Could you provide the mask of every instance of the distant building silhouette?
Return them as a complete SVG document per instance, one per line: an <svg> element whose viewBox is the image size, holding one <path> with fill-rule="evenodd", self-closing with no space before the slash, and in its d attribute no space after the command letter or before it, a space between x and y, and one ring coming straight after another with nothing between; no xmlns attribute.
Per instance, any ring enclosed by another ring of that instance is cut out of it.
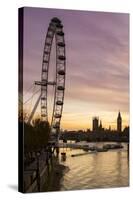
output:
<svg viewBox="0 0 133 200"><path fill-rule="evenodd" d="M102 130L102 120L100 120L99 130Z"/></svg>
<svg viewBox="0 0 133 200"><path fill-rule="evenodd" d="M117 131L120 132L122 131L122 119L120 111L119 111L117 119Z"/></svg>
<svg viewBox="0 0 133 200"><path fill-rule="evenodd" d="M93 117L92 125L93 129L93 131L97 131L99 128L99 118L97 117Z"/></svg>

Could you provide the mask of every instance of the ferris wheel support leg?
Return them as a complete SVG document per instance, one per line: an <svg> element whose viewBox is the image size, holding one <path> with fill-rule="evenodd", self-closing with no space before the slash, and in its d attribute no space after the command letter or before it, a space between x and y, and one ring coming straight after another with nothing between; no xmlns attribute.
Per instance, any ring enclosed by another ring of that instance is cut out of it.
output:
<svg viewBox="0 0 133 200"><path fill-rule="evenodd" d="M38 105L41 98L41 94L40 94L33 109L30 116L28 120L28 123L29 125L33 117Z"/></svg>

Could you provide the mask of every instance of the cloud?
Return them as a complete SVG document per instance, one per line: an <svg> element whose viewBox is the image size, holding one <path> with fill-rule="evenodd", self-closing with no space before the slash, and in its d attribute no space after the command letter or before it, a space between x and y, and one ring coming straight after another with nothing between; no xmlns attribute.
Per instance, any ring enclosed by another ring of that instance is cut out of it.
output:
<svg viewBox="0 0 133 200"><path fill-rule="evenodd" d="M62 19L64 27L66 46L67 70L66 79L65 106L71 113L73 107L79 103L83 104L87 106L91 105L95 107L94 110L110 110L108 111L121 109L128 113L129 95L129 29L129 15L122 13L92 12L84 11L74 11L54 9L26 8L25 12L24 35L24 91L36 80L39 80L41 76L41 70L42 56L45 37L49 21L52 17L56 16ZM51 70L54 65L55 59L52 54L50 62ZM50 79L52 79L52 75L50 75ZM73 106L70 106L70 101Z"/></svg>

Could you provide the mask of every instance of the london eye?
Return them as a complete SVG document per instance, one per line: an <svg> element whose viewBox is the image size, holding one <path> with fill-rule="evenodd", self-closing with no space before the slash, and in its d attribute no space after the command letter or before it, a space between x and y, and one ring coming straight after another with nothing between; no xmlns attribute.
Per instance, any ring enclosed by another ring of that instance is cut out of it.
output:
<svg viewBox="0 0 133 200"><path fill-rule="evenodd" d="M52 18L49 24L46 35L44 47L43 52L42 66L41 77L41 81L35 81L35 85L40 85L41 87L41 92L39 97L34 107L28 120L28 123L30 123L32 119L36 109L40 101L41 109L41 121L43 122L47 121L48 122L48 87L50 85L54 86L54 96L52 116L50 124L50 140L58 141L59 130L60 132L60 126L62 115L64 100L65 87L66 67L66 58L65 41L64 37L63 26L59 18L53 17L55 18ZM55 67L56 65L55 73L53 79L55 81L50 81L49 78L49 68L51 56L51 51L53 44L55 41L54 50L56 54Z"/></svg>

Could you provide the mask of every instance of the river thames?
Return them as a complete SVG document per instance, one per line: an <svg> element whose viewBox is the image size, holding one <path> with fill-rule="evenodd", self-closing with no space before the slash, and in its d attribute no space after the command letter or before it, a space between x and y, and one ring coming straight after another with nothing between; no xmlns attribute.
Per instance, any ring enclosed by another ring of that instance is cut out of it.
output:
<svg viewBox="0 0 133 200"><path fill-rule="evenodd" d="M73 157L70 155L74 154L85 153L83 150L79 149L60 149L60 152L66 152L66 160L62 162L61 155L59 159L60 164L62 164L67 167L66 168L64 175L61 181L61 186L60 190L62 191L71 190L90 189L95 188L100 188L121 187L125 187L129 185L129 163L127 149L127 144L121 143L124 147L123 149L111 150L107 152L98 152L90 153L85 155ZM99 146L103 145L103 143L98 143L95 145Z"/></svg>

